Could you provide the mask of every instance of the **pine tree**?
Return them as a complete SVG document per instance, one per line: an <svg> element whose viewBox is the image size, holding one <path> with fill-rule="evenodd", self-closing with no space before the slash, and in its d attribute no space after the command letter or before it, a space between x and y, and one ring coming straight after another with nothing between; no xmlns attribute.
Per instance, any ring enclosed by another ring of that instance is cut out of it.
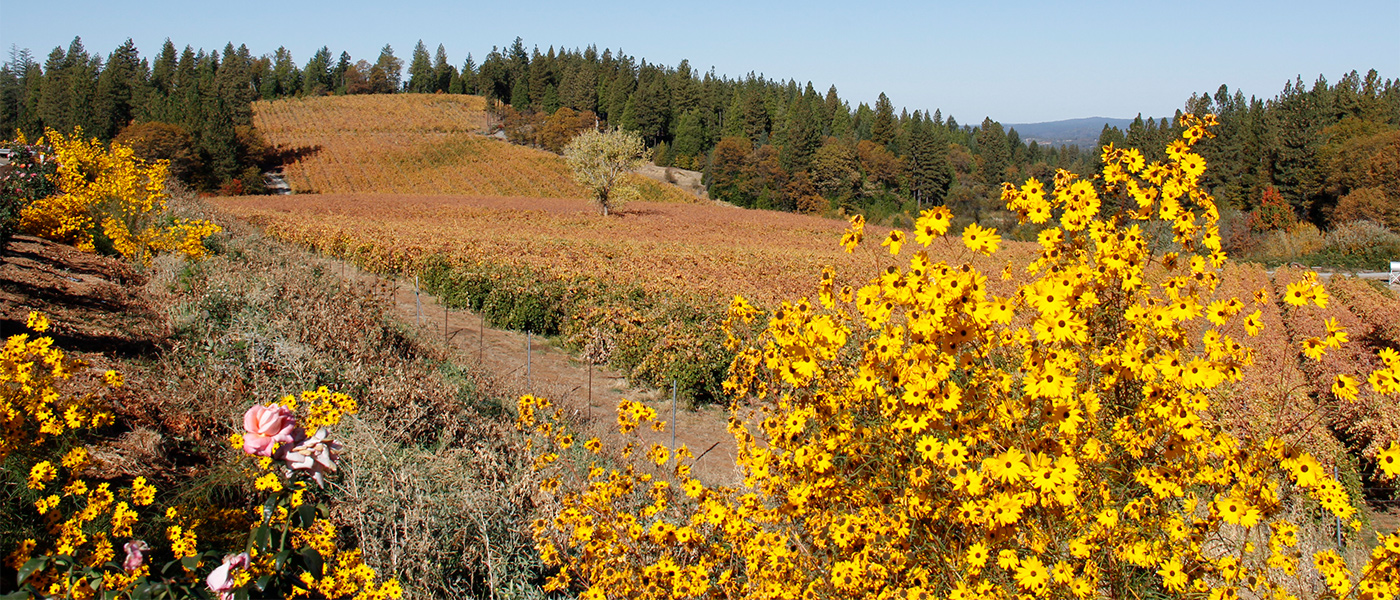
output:
<svg viewBox="0 0 1400 600"><path fill-rule="evenodd" d="M1103 128L1096 144L1096 149L1101 149L1111 144L1118 148L1126 146L1126 138L1122 131L1117 128L1106 123Z"/></svg>
<svg viewBox="0 0 1400 600"><path fill-rule="evenodd" d="M624 116L628 102L631 96L631 91L636 83L630 72L618 73L609 86L609 98L606 119L614 126L623 126Z"/></svg>
<svg viewBox="0 0 1400 600"><path fill-rule="evenodd" d="M779 156L785 169L790 172L802 171L808 168L813 155L822 143L821 129L813 112L811 102L806 98L799 96L793 100L787 111L786 120L786 139Z"/></svg>
<svg viewBox="0 0 1400 600"><path fill-rule="evenodd" d="M477 76L477 92L492 101L503 102L509 101L511 96L511 72L506 58L494 47L483 62Z"/></svg>
<svg viewBox="0 0 1400 600"><path fill-rule="evenodd" d="M433 68L434 77L433 92L444 92L448 91L454 79L458 77L457 69L448 62L447 54L443 45L439 44L435 52Z"/></svg>
<svg viewBox="0 0 1400 600"><path fill-rule="evenodd" d="M98 79L98 97L103 101L99 107L101 130L92 133L110 141L118 132L132 121L135 115L135 106L140 104L139 94L144 86L144 74L137 49L130 38L110 54L106 65Z"/></svg>
<svg viewBox="0 0 1400 600"><path fill-rule="evenodd" d="M834 136L838 135L835 130L835 122L838 117L838 113L845 112L847 122L849 119L849 112L848 108L842 101L839 96L836 88L833 83L829 88L824 99L824 107L821 115L822 119L821 123L823 130L823 135L830 136Z"/></svg>
<svg viewBox="0 0 1400 600"><path fill-rule="evenodd" d="M482 92L478 85L478 69L471 53L469 53L460 72L460 78L462 83L463 93L482 95Z"/></svg>
<svg viewBox="0 0 1400 600"><path fill-rule="evenodd" d="M266 78L262 83L260 91L263 99L268 100L296 95L301 91L302 83L302 72L297 66L290 52L284 47L279 47L273 55L270 77Z"/></svg>
<svg viewBox="0 0 1400 600"><path fill-rule="evenodd" d="M679 115L698 108L700 104L700 92L698 83L688 61L683 59L678 65L672 78L673 82L670 87L671 94L670 109L673 114Z"/></svg>
<svg viewBox="0 0 1400 600"><path fill-rule="evenodd" d="M946 135L941 124L934 121L921 119L917 110L911 122L909 161L910 190L919 206L942 204L954 177L953 170L947 159L947 146Z"/></svg>
<svg viewBox="0 0 1400 600"><path fill-rule="evenodd" d="M723 112L721 117L720 138L726 137L747 139L747 134L745 128L745 121L743 117L745 105L743 93L735 93L727 107Z"/></svg>
<svg viewBox="0 0 1400 600"><path fill-rule="evenodd" d="M976 150L978 162L978 172L980 180L986 185L995 186L1003 182L1006 178L1007 169L1010 165L1011 153L1006 135L1001 124L986 117L976 135Z"/></svg>
<svg viewBox="0 0 1400 600"><path fill-rule="evenodd" d="M330 88L333 93L342 95L347 93L346 87L346 74L354 64L350 55L346 51L342 51L334 67L331 72Z"/></svg>
<svg viewBox="0 0 1400 600"><path fill-rule="evenodd" d="M411 93L431 93L435 84L435 79L430 56L421 38L413 50L408 72L409 76L407 91Z"/></svg>
<svg viewBox="0 0 1400 600"><path fill-rule="evenodd" d="M68 88L69 107L68 112L69 123L63 130L80 127L86 136L104 136L106 126L101 117L100 107L106 103L106 99L98 97L98 78L103 66L100 57L89 55L83 46L79 38L75 38L67 52L65 68L65 77Z"/></svg>
<svg viewBox="0 0 1400 600"><path fill-rule="evenodd" d="M1265 121L1265 159L1271 178L1270 182L1298 213L1311 215L1321 182L1318 171L1317 153L1325 108L1321 94L1307 91L1300 78L1286 86L1277 99L1268 103Z"/></svg>
<svg viewBox="0 0 1400 600"><path fill-rule="evenodd" d="M703 156L706 150L707 142L705 131L698 109L693 109L683 114L678 120L674 132L674 139L672 147L673 154L690 159Z"/></svg>
<svg viewBox="0 0 1400 600"><path fill-rule="evenodd" d="M528 76L528 106L539 111L543 106L545 93L552 81L549 62L536 46L532 51ZM516 106L518 110L526 107Z"/></svg>
<svg viewBox="0 0 1400 600"><path fill-rule="evenodd" d="M755 143L760 143L767 138L770 128L770 122L769 113L760 90L757 86L749 85L744 93L743 102L744 102L740 117L743 129L743 136Z"/></svg>
<svg viewBox="0 0 1400 600"><path fill-rule="evenodd" d="M552 84L547 84L542 100L542 110L547 114L551 115L559 109L561 105L558 93L556 87Z"/></svg>
<svg viewBox="0 0 1400 600"><path fill-rule="evenodd" d="M306 95L322 95L330 93L333 89L331 70L332 56L327 46L323 46L310 58L303 71L303 90ZM227 53L226 51L225 57L227 63Z"/></svg>
<svg viewBox="0 0 1400 600"><path fill-rule="evenodd" d="M896 131L894 114L892 104L886 95L882 92L877 99L870 131L870 139L878 144L889 146L895 141Z"/></svg>
<svg viewBox="0 0 1400 600"><path fill-rule="evenodd" d="M29 112L30 103L29 92L34 77L42 78L41 72L28 48L23 50L12 44L7 62L0 69L0 138L8 138L14 135L17 130L29 135L28 124L37 117Z"/></svg>
<svg viewBox="0 0 1400 600"><path fill-rule="evenodd" d="M854 139L853 119L849 105L843 101L840 105L833 113L830 130L830 135L836 137L846 139Z"/></svg>
<svg viewBox="0 0 1400 600"><path fill-rule="evenodd" d="M860 103L854 112L852 120L852 128L853 134L856 140L869 140L872 136L872 124L874 120L874 112L866 103Z"/></svg>
<svg viewBox="0 0 1400 600"><path fill-rule="evenodd" d="M68 62L66 55L62 48L56 46L49 55L44 67L44 76L42 90L39 101L39 116L42 126L66 132L71 131L72 123L69 113L70 104L69 97L70 90L66 73Z"/></svg>

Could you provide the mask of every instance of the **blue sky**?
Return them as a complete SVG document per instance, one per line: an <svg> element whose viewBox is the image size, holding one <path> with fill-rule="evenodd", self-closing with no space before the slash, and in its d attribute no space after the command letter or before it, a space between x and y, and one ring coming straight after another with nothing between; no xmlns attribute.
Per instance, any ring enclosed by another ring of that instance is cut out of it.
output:
<svg viewBox="0 0 1400 600"><path fill-rule="evenodd" d="M1222 82L1249 95L1272 96L1297 75L1310 83L1320 74L1333 81L1348 71L1377 69L1383 77L1400 78L1400 0L1318 2L1142 1L1086 2L1063 6L1050 2L781 2L756 1L559 3L547 2L393 2L350 0L334 3L253 0L240 2L171 1L149 2L0 0L0 47L30 48L41 60L53 48L81 36L88 51L106 54L130 36L145 57L153 55L168 36L177 44L216 49L233 40L262 55L285 45L302 65L322 45L372 61L386 42L405 60L420 38L433 50L441 42L459 67L469 51L477 58L521 35L527 46L622 48L627 54L671 66L688 57L693 67L739 78L751 71L782 80L810 81L821 91L834 83L844 99L871 103L882 90L897 107L939 109L967 124L989 116L1006 124L1095 116L1157 116L1174 112L1194 92L1213 92Z"/></svg>

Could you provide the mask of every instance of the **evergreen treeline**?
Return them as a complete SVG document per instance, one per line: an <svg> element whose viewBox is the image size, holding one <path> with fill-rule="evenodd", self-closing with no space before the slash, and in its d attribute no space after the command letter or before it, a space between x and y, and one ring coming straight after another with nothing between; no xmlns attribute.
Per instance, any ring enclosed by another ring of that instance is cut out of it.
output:
<svg viewBox="0 0 1400 600"><path fill-rule="evenodd" d="M752 73L738 80L695 70L686 60L671 68L591 46L582 50L527 49L520 37L504 48L495 47L478 65L470 54L460 68L450 63L442 44L433 53L419 40L406 66L387 44L373 63L321 48L301 67L285 48L254 58L246 47L229 44L221 51L179 50L168 40L154 59L142 59L130 40L104 57L89 54L77 38L67 49L55 48L41 66L27 51L13 50L0 72L0 131L20 131L33 139L47 126L66 132L76 126L104 140L119 137L151 155L171 159L175 172L202 188L260 186L259 163L272 161L251 125L251 101L301 95L379 93L459 93L484 95L501 115L511 138L554 149L582 126L614 126L639 132L656 151L658 165L704 170L711 197L743 206L800 211L860 210L876 220L931 204L946 204L968 220L1006 219L998 210L999 182L1051 177L1057 168L1087 174L1098 167L1098 149L1042 146L989 119L965 125L937 110L897 110L884 93L871 105L843 100L833 85L822 94L810 83L772 80ZM1331 86L1322 78L1309 89L1299 79L1273 99L1246 98L1223 87L1214 95L1195 94L1184 109L1220 115L1217 137L1199 146L1211 165L1208 183L1216 197L1244 211L1254 207L1267 189L1274 188L1302 215L1322 224L1338 210L1350 215L1400 193L1385 157L1399 153L1394 141L1400 122L1400 82L1382 79L1373 71L1362 77L1353 71ZM1099 142L1140 148L1154 159L1178 132L1175 118L1139 119L1124 131L1106 127Z"/></svg>
<svg viewBox="0 0 1400 600"><path fill-rule="evenodd" d="M1353 70L1331 85L1321 76L1310 88L1300 79L1285 84L1283 91L1272 99L1247 98L1223 84L1214 94L1196 93L1185 103L1185 110L1197 114L1217 114L1219 122L1214 135L1195 146L1211 166L1206 173L1206 186L1219 201L1244 212L1258 209L1265 197L1279 197L1292 207L1295 217L1321 225L1364 218L1396 227L1400 213L1400 80L1383 80L1373 69L1364 76ZM1138 148L1154 160L1161 160L1164 146L1180 132L1168 122L1142 121L1140 114L1126 132L1106 125L1098 144ZM1386 209L1395 214L1385 219Z"/></svg>
<svg viewBox="0 0 1400 600"><path fill-rule="evenodd" d="M75 127L104 141L118 139L133 146L142 157L170 159L174 175L203 190L221 189L225 193L259 192L262 187L261 169L275 160L253 128L251 103L256 100L302 95L397 92L401 89L402 61L394 56L392 48L386 45L375 63L353 62L347 52L334 59L328 47L319 49L302 68L284 47L269 55L253 56L246 45L226 45L222 52L186 47L181 51L168 39L155 57L143 59L130 39L107 55L90 54L76 37L66 50L57 46L41 64L29 51L12 48L7 61L0 68L0 130L6 138L17 131L33 141L48 128L70 133Z"/></svg>
<svg viewBox="0 0 1400 600"><path fill-rule="evenodd" d="M937 111L898 111L883 93L873 106L842 100L834 86L821 93L811 84L772 80L752 73L739 80L693 69L687 60L671 68L604 49L528 51L519 38L505 49L493 48L475 72L462 71L463 86L500 103L510 137L551 146L537 134L555 128L549 117L566 108L569 120L582 113L605 125L637 131L656 149L657 164L705 171L711 197L742 206L816 212L842 208L874 214L876 218L930 204L952 204L973 219L982 215L1004 177L1049 176L1058 168L1083 171L1095 166L1096 157L1075 147L1057 148L1023 142L1016 133L987 118L979 127L963 125ZM415 52L416 80L433 82L442 90L443 78L434 79L424 47Z"/></svg>

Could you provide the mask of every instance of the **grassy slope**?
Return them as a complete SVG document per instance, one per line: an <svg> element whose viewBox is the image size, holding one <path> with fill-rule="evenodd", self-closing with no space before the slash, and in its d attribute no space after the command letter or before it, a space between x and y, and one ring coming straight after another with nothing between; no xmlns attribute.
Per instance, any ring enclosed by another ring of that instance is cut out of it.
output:
<svg viewBox="0 0 1400 600"><path fill-rule="evenodd" d="M528 588L537 564L524 526L532 518L528 494L533 482L523 448L501 409L509 394L487 375L454 365L437 341L421 339L395 317L390 298L380 290L342 281L329 267L304 251L265 237L240 223L220 218L229 232L210 241L216 255L193 265L173 256L160 257L150 272L137 272L120 261L25 237L0 254L0 323L6 336L18 333L29 309L51 315L55 344L99 369L113 368L124 374L127 383L110 398L117 410L117 423L84 442L101 462L88 475L121 486L135 476L147 476L160 491L157 506L178 504L195 516L227 508L243 513L256 493L241 474L243 459L226 445L247 406L323 385L356 397L361 413L340 423L331 433L348 447L337 476L335 521L378 571L403 580L408 598L484 596ZM28 465L10 461L0 467L0 547L7 551L43 524L31 516L35 493L24 488ZM228 530L200 529L201 542L220 548L237 548L247 537L230 521ZM135 537L162 540L165 521L155 514L143 520ZM74 391L84 391L85 370Z"/></svg>
<svg viewBox="0 0 1400 600"><path fill-rule="evenodd" d="M476 96L409 94L294 98L254 103L254 123L268 142L289 161L283 173L294 191L322 193L372 192L404 194L452 194L560 198L580 198L585 192L573 181L562 158L549 152L525 147L480 135L487 122L484 99ZM700 200L674 186L639 177L632 178L645 200L692 203Z"/></svg>

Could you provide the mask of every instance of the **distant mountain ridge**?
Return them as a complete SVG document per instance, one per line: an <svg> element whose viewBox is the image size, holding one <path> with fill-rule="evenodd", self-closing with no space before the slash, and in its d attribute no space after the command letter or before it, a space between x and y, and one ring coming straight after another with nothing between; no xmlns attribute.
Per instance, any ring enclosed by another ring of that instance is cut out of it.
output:
<svg viewBox="0 0 1400 600"><path fill-rule="evenodd" d="M1002 125L1006 130L1015 129L1023 142L1028 143L1033 140L1042 145L1064 146L1077 145L1082 149L1092 148L1096 144L1105 124L1113 126L1125 131L1132 122L1132 118L1119 118L1089 117L1048 122L1011 124Z"/></svg>

